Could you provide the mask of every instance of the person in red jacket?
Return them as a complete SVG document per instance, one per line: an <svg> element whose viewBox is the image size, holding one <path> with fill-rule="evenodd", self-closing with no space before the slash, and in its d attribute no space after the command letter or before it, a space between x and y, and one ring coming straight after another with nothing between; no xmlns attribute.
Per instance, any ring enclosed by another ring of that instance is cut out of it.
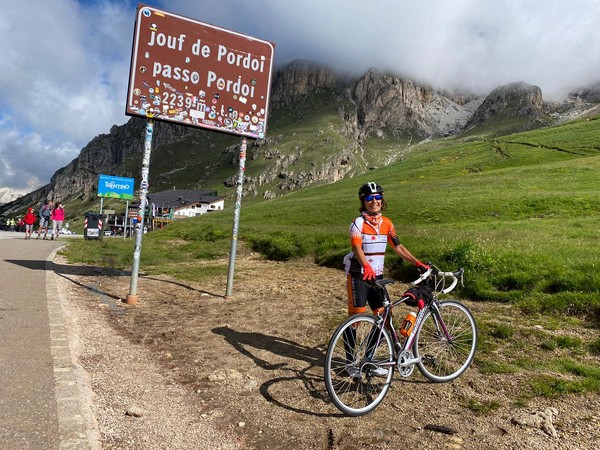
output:
<svg viewBox="0 0 600 450"><path fill-rule="evenodd" d="M407 262L416 266L420 270L425 271L430 268L415 257L401 243L390 219L381 214L387 207L382 186L374 182L368 182L360 187L358 194L361 205L359 210L361 215L354 220L350 227L350 236L352 251L343 258L346 266L348 297L348 315L366 312L367 302L374 314L378 314L382 311L383 301L380 292L372 285L374 280L383 278L385 252L388 244L392 247L396 255ZM348 361L346 371L351 378L360 378L360 369ZM376 376L387 376L387 368L378 368L374 371ZM347 336L345 340L349 347L354 340L354 336ZM347 359L350 360L351 350L347 348Z"/></svg>
<svg viewBox="0 0 600 450"><path fill-rule="evenodd" d="M26 214L24 216L22 220L25 226L25 238L26 240L31 239L31 235L33 230L33 226L36 220L36 216L33 212L33 208L29 207Z"/></svg>

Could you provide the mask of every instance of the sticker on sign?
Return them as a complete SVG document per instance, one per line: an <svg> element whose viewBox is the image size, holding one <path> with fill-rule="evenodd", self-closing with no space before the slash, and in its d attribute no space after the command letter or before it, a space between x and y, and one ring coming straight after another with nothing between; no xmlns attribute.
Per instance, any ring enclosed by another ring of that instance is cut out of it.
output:
<svg viewBox="0 0 600 450"><path fill-rule="evenodd" d="M273 43L175 14L140 3L137 12L126 111L126 115L139 116L255 138L265 138L266 134L274 51Z"/></svg>

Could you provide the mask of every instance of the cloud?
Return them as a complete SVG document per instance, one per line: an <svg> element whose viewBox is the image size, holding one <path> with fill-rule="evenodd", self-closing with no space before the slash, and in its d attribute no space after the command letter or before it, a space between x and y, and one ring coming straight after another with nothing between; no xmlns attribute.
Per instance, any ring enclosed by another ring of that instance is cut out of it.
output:
<svg viewBox="0 0 600 450"><path fill-rule="evenodd" d="M324 62L339 70L359 74L374 67L425 82L438 88L466 89L483 94L503 84L522 81L540 86L546 99L556 99L573 89L600 81L600 0L577 0L571 3L560 0L418 0L378 0L371 2L352 0L304 0L300 2L228 0L145 0L149 4L202 21L271 41L276 44L275 63L280 64L299 58ZM0 187L24 188L35 179L40 185L47 183L54 172L76 157L82 147L98 134L107 133L112 125L125 123L128 119L124 113L137 0L55 0L42 4L34 0L7 2L0 15L0 121Z"/></svg>
<svg viewBox="0 0 600 450"><path fill-rule="evenodd" d="M49 181L48 173L53 174L56 169L50 169L46 167L61 167L67 164L73 159L73 155L79 150L75 145L69 142L61 143L55 146L45 144L43 138L39 133L31 132L23 135L20 131L6 125L6 121L2 120L0 124L0 164L3 169L1 177L4 184L19 190L33 190Z"/></svg>
<svg viewBox="0 0 600 450"><path fill-rule="evenodd" d="M200 11L190 1L175 0L168 3L183 13L210 23L218 23L277 43L276 58L279 62L298 57L325 61L337 68L361 73L373 66L428 82L436 87L467 88L483 94L500 85L516 81L524 81L541 86L545 96L558 97L571 89L598 81L600 60L600 0L581 0L569 3L559 0L455 0L451 2L436 0L422 0L418 1L392 0L369 2L354 0L305 0L299 3L270 0L259 2L227 1L227 8L218 1L203 2L204 8Z"/></svg>
<svg viewBox="0 0 600 450"><path fill-rule="evenodd" d="M134 11L128 3L93 3L84 7L72 0L56 0L43 6L38 2L27 0L12 3L0 13L0 31L9 38L0 41L0 91L0 170L0 185L20 189L30 186L33 179L39 185L46 184L55 171L75 158L82 147L96 135L108 132L113 123L125 123L124 109L134 16Z"/></svg>

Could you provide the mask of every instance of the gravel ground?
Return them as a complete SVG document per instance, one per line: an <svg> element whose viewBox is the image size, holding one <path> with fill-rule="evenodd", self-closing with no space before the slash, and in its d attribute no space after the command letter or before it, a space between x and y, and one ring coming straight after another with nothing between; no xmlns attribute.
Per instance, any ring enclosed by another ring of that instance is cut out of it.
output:
<svg viewBox="0 0 600 450"><path fill-rule="evenodd" d="M95 307L90 307L90 303L98 305L99 293L88 289L87 297L78 295L87 290L74 289L73 283L62 277L58 277L62 305L68 329L72 354L77 361L78 372L84 394L84 403L91 412L87 418L92 449L121 449L232 449L243 448L243 441L240 437L219 429L215 414L206 412L202 402L191 397L189 390L168 376L149 350L142 345L132 342L110 324L104 312L108 307L104 302Z"/></svg>
<svg viewBox="0 0 600 450"><path fill-rule="evenodd" d="M597 449L600 436L600 395L593 394L552 399L533 399L526 407L515 407L515 395L528 373L484 375L475 365L456 381L446 384L430 384L416 371L407 381L396 377L387 397L375 412L360 418L343 417L328 399L323 382L323 359L329 336L345 315L345 290L342 272L316 266L307 261L281 263L268 261L246 254L238 258L233 298L224 299L225 279L202 283L183 282L161 276L142 276L139 283L140 302L135 307L123 303L131 279L126 274L99 268L68 265L58 257L54 265L73 350L79 366L90 412L89 425L94 431L94 448L115 449L325 449L330 450L419 448L424 449ZM476 317L507 315L506 305L466 302ZM484 414L466 406L470 402L499 405Z"/></svg>

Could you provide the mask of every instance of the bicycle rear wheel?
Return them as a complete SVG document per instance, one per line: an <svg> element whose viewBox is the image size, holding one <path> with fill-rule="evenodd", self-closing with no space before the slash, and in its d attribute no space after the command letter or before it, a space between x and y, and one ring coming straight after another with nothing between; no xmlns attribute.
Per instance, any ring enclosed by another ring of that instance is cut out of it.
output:
<svg viewBox="0 0 600 450"><path fill-rule="evenodd" d="M394 367L394 357L393 342L388 330L383 327L383 322L380 317L366 314L358 314L350 317L337 328L330 340L326 355L324 375L327 391L333 403L345 414L351 416L360 416L368 413L376 408L384 398L391 384ZM387 365L381 363L392 363Z"/></svg>
<svg viewBox="0 0 600 450"><path fill-rule="evenodd" d="M460 303L451 300L438 303L440 317L433 308L426 314L413 346L415 357L422 357L421 361L417 365L422 374L432 382L445 382L453 380L462 374L472 362L474 357L477 343L477 330L475 321L469 309Z"/></svg>

